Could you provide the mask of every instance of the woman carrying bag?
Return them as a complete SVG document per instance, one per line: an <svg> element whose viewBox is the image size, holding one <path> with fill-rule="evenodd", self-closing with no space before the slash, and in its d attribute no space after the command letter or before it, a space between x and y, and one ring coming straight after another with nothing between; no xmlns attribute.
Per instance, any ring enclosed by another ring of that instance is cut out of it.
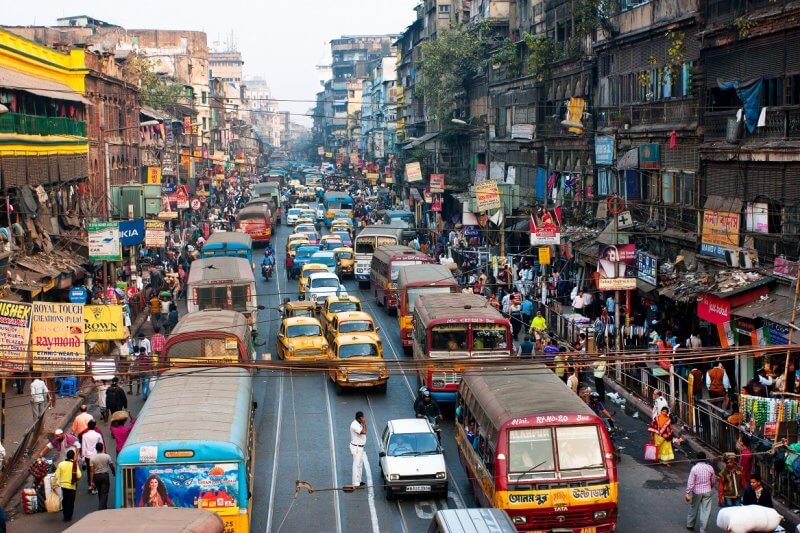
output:
<svg viewBox="0 0 800 533"><path fill-rule="evenodd" d="M669 461L674 460L674 456L672 442L674 434L669 414L669 408L665 405L656 417L652 421L648 429L652 433L653 442L657 448L657 458L663 465L668 466Z"/></svg>
<svg viewBox="0 0 800 533"><path fill-rule="evenodd" d="M55 483L61 488L62 496L62 504L63 520L67 522L71 521L73 515L76 493L77 482L82 475L77 463L74 450L69 450L66 455L66 459L57 466L53 479Z"/></svg>

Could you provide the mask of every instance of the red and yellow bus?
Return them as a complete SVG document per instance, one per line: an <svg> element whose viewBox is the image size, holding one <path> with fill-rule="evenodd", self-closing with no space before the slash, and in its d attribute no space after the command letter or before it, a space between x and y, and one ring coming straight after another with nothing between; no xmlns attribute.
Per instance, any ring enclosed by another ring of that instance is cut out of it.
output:
<svg viewBox="0 0 800 533"><path fill-rule="evenodd" d="M614 532L617 523L618 481L613 447L603 421L551 371L542 365L504 372L473 369L465 373L458 391L457 405L456 438L460 458L480 506L505 509L519 531L559 531L579 533Z"/></svg>
<svg viewBox="0 0 800 533"><path fill-rule="evenodd" d="M381 246L376 249L371 260L370 277L371 290L377 302L388 310L397 308L397 284L400 268L404 266L420 265L433 263L433 257L407 246L393 245L395 246Z"/></svg>
<svg viewBox="0 0 800 533"><path fill-rule="evenodd" d="M412 327L412 317L414 309L414 304L418 296L425 294L459 293L459 286L448 267L433 263L415 266L406 266L400 267L397 283L397 298L398 320L401 333L401 338L404 349L409 349L413 345Z"/></svg>
<svg viewBox="0 0 800 533"><path fill-rule="evenodd" d="M236 229L249 235L255 243L267 243L271 240L272 224L272 217L271 212L268 206L264 204L256 204L243 207L238 213L236 221Z"/></svg>
<svg viewBox="0 0 800 533"><path fill-rule="evenodd" d="M510 359L512 355L511 323L491 306L485 298L476 294L459 293L451 294L420 295L414 303L412 356L421 363L417 372L419 384L426 386L438 402L454 403L465 363L456 361L447 369L441 364L453 359L496 360Z"/></svg>

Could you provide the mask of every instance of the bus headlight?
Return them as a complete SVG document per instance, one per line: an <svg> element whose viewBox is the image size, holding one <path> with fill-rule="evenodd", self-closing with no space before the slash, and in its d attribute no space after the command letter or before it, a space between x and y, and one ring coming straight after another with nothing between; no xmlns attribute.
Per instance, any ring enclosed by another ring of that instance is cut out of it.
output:
<svg viewBox="0 0 800 533"><path fill-rule="evenodd" d="M602 520L607 518L608 516L608 512L606 511L595 511L593 515L594 520Z"/></svg>
<svg viewBox="0 0 800 533"><path fill-rule="evenodd" d="M437 472L436 475L436 479L446 479L446 472Z"/></svg>
<svg viewBox="0 0 800 533"><path fill-rule="evenodd" d="M395 481L399 480L399 474L390 474L388 478L391 481Z"/></svg>
<svg viewBox="0 0 800 533"><path fill-rule="evenodd" d="M346 380L348 374L347 369L339 369L337 372L338 379L342 380Z"/></svg>

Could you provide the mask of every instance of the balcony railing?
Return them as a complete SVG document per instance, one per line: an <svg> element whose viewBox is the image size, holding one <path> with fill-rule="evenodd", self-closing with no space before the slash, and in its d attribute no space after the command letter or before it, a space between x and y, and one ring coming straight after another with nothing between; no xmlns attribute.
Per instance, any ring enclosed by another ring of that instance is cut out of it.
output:
<svg viewBox="0 0 800 533"><path fill-rule="evenodd" d="M34 135L40 135L44 136L53 135L68 135L86 137L86 122L68 118L54 117L47 117L9 112L4 114L0 115L0 133L11 134Z"/></svg>
<svg viewBox="0 0 800 533"><path fill-rule="evenodd" d="M601 108L597 109L598 119L598 127L624 127L625 123L632 127L643 125L659 125L687 123L697 120L697 109L693 99L681 99L679 100L667 100L655 102L632 104Z"/></svg>
<svg viewBox="0 0 800 533"><path fill-rule="evenodd" d="M756 128L752 134L744 124L736 131L735 126L736 109L704 113L705 133L705 140L727 139L730 127L733 140L735 131L739 132L737 139L741 142L764 140L795 140L800 139L800 106L767 108L764 126Z"/></svg>

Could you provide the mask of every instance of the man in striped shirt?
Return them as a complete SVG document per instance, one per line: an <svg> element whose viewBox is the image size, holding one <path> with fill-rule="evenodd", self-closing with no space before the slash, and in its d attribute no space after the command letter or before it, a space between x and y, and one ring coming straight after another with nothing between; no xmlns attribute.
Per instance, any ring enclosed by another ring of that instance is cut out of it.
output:
<svg viewBox="0 0 800 533"><path fill-rule="evenodd" d="M690 506L687 518L687 529L694 530L695 524L699 525L699 533L706 533L712 505L712 491L716 478L714 468L706 461L707 457L704 452L698 452L697 457L698 461L692 468L688 478L685 497Z"/></svg>

